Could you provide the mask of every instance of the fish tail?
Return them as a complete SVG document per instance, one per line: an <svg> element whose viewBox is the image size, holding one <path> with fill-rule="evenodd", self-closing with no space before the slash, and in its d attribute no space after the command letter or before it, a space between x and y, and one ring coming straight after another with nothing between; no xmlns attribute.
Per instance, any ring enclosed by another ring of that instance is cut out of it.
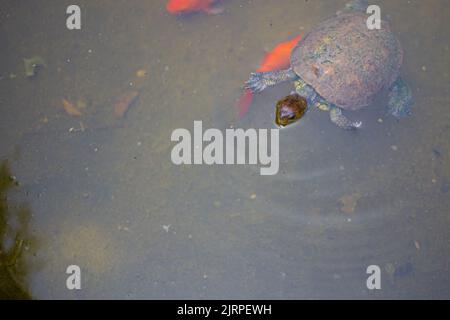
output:
<svg viewBox="0 0 450 320"><path fill-rule="evenodd" d="M241 119L248 111L253 101L253 93L250 89L246 89L240 97L236 105L237 113L237 119Z"/></svg>

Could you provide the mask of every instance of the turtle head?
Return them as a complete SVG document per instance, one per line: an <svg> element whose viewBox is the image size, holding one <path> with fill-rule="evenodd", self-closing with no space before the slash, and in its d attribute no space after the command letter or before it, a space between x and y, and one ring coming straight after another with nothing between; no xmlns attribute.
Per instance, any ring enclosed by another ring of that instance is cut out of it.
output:
<svg viewBox="0 0 450 320"><path fill-rule="evenodd" d="M293 123L302 118L305 113L307 109L307 103L306 99L297 94L291 94L277 102L276 109L276 117L275 122L277 126L281 127L285 127Z"/></svg>

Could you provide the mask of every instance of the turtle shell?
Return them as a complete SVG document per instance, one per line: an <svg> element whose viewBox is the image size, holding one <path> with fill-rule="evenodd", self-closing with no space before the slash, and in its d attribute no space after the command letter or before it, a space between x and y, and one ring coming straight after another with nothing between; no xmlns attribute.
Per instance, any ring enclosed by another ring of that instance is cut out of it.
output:
<svg viewBox="0 0 450 320"><path fill-rule="evenodd" d="M325 21L309 32L306 37L297 44L291 55L291 66L297 75L316 90L324 99L344 109L351 110L357 110L371 104L376 94L382 90L391 86L398 76L403 58L403 52L399 41L391 31L387 22L381 21L381 29L369 30L366 22L369 16L359 12L353 12L339 15Z"/></svg>

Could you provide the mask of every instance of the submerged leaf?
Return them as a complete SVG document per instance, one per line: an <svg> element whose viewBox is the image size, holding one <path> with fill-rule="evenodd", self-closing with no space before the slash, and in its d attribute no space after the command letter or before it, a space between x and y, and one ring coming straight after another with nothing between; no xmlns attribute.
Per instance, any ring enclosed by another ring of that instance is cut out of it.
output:
<svg viewBox="0 0 450 320"><path fill-rule="evenodd" d="M342 205L341 210L344 213L350 214L354 213L355 210L358 202L361 197L360 193L356 193L349 195L345 195L339 199Z"/></svg>
<svg viewBox="0 0 450 320"><path fill-rule="evenodd" d="M23 59L25 68L25 73L26 77L33 77L36 73L36 69L39 67L46 67L46 64L44 60L39 56L34 56L30 58L25 58Z"/></svg>
<svg viewBox="0 0 450 320"><path fill-rule="evenodd" d="M136 72L136 76L139 78L143 78L146 77L148 73L147 70L143 69L141 69Z"/></svg>
<svg viewBox="0 0 450 320"><path fill-rule="evenodd" d="M68 115L79 117L83 115L81 111L73 104L67 100L66 99L62 99L63 107L67 114L70 114Z"/></svg>
<svg viewBox="0 0 450 320"><path fill-rule="evenodd" d="M77 100L76 105L77 108L80 109L86 109L87 107L87 105L85 101L81 100Z"/></svg>

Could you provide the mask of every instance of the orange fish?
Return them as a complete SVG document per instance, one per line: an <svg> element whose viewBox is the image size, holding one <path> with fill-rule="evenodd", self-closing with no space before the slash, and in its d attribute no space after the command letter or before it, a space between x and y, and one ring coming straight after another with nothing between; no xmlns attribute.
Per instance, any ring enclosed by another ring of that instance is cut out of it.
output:
<svg viewBox="0 0 450 320"><path fill-rule="evenodd" d="M289 68L290 64L290 59L291 53L294 48L301 39L302 35L296 37L285 42L279 44L268 53L266 54L256 72L267 72L280 70ZM238 119L246 114L253 100L253 91L246 89L239 99L236 106L237 110L237 115Z"/></svg>
<svg viewBox="0 0 450 320"><path fill-rule="evenodd" d="M223 9L213 4L218 0L169 0L166 6L167 11L172 14L185 14L195 12L199 12L203 11L209 14L218 14L222 13Z"/></svg>

